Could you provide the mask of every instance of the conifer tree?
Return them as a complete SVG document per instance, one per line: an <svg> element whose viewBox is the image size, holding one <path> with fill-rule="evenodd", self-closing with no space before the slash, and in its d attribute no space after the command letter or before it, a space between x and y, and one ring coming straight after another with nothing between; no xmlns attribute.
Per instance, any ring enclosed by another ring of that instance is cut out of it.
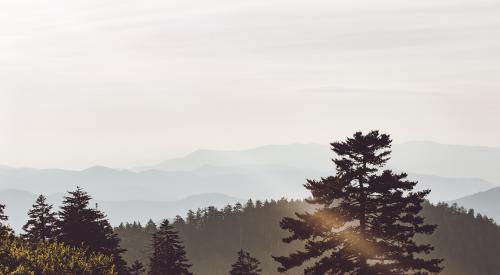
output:
<svg viewBox="0 0 500 275"><path fill-rule="evenodd" d="M127 266L121 255L125 250L120 248L119 243L119 239L103 213L97 209L89 207L89 202L91 198L86 192L79 187L74 191L70 191L68 196L65 197L61 209L58 214L59 218L57 222L58 232L57 241L61 242L74 247L81 247L86 249L90 252L100 253L106 255L112 256L115 262L116 267L119 274L127 274Z"/></svg>
<svg viewBox="0 0 500 275"><path fill-rule="evenodd" d="M153 234L153 252L150 258L150 275L189 275L193 274L189 271L190 265L186 258L186 254L183 245L178 236L178 234L169 223L168 220L164 220L159 227L157 232Z"/></svg>
<svg viewBox="0 0 500 275"><path fill-rule="evenodd" d="M174 219L173 225L178 226L184 226L186 223L183 218L179 215L176 215L176 217Z"/></svg>
<svg viewBox="0 0 500 275"><path fill-rule="evenodd" d="M253 199L249 199L245 205L244 209L246 210L255 208L255 206L252 200Z"/></svg>
<svg viewBox="0 0 500 275"><path fill-rule="evenodd" d="M234 206L233 208L233 212L236 213L241 212L243 211L243 207L241 203L237 202Z"/></svg>
<svg viewBox="0 0 500 275"><path fill-rule="evenodd" d="M195 224L196 220L194 211L193 211L190 209L187 214L186 221L187 224Z"/></svg>
<svg viewBox="0 0 500 275"><path fill-rule="evenodd" d="M4 214L5 206L6 205L0 204L0 240L1 240L9 236L12 232L12 231L5 223L8 219L8 217Z"/></svg>
<svg viewBox="0 0 500 275"><path fill-rule="evenodd" d="M423 218L419 215L425 196L431 191L412 192L416 182L406 180L407 174L396 174L389 170L379 171L389 159L391 143L390 135L380 134L376 130L365 135L359 131L345 141L332 143L332 150L337 154L337 158L333 160L336 165L336 175L318 180L309 180L305 186L312 193L312 197L308 202L317 205L318 209L314 213L296 214L298 219L284 218L281 222L281 227L291 232L291 235L283 240L288 243L297 240L306 240L305 248L288 256L274 257L281 265L277 271L284 272L311 260L313 264L307 266L304 270L304 274L357 274L361 275L374 274L420 274L439 273L442 269L439 265L442 260L418 258L418 254L427 254L434 249L428 244L417 244L413 239L416 233L432 234L437 226L424 224Z"/></svg>
<svg viewBox="0 0 500 275"><path fill-rule="evenodd" d="M23 227L23 230L26 232L21 236L28 241L33 244L44 241L51 241L55 239L56 235L56 220L55 213L52 212L52 205L47 204L45 196L41 195L37 199L35 203L32 207L28 212L28 216L29 218L27 222Z"/></svg>
<svg viewBox="0 0 500 275"><path fill-rule="evenodd" d="M136 260L135 260L131 266L129 270L129 275L140 275L145 274L146 270L144 266L140 261Z"/></svg>
<svg viewBox="0 0 500 275"><path fill-rule="evenodd" d="M260 262L256 259L250 256L250 254L242 249L238 252L238 257L236 262L233 264L231 269L229 273L229 275L258 275L263 271L259 268Z"/></svg>
<svg viewBox="0 0 500 275"><path fill-rule="evenodd" d="M157 231L157 227L155 223L154 223L152 219L149 219L144 228L145 230L145 232L152 234L156 232Z"/></svg>

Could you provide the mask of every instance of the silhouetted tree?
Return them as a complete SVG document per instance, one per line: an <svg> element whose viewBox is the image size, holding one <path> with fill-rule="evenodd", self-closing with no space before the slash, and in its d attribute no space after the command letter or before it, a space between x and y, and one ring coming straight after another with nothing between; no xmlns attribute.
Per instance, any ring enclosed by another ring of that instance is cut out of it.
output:
<svg viewBox="0 0 500 275"><path fill-rule="evenodd" d="M230 267L234 262L233 255L242 247L251 250L251 254L261 262L260 267L269 274L273 274L270 270L276 270L279 263L272 260L271 255L288 255L303 248L303 242L294 242L287 245L278 241L287 236L287 232L276 226L283 217L290 217L297 212L301 213L315 210L315 206L298 200L290 201L273 206L268 202L267 206L239 213L234 213L222 220L213 220L199 229L195 223L175 228L181 238L190 262L193 266L189 269L195 274L214 275L227 274ZM435 205L425 202L421 213L427 223L440 225L433 234L417 234L415 241L419 243L430 243L437 249L431 253L433 258L445 258L444 269L439 275L486 275L497 274L500 269L500 262L497 257L500 253L500 226L496 225L490 218L476 214L472 217L466 209L453 205L439 204ZM123 255L131 265L136 258L145 263L149 261L152 234L146 233L143 228L137 230L125 225L123 230L117 227L116 231L121 239L121 246L128 249ZM302 274L304 266L291 271L287 274ZM241 245L239 241L242 234L244 236Z"/></svg>
<svg viewBox="0 0 500 275"><path fill-rule="evenodd" d="M250 209L256 208L255 207L255 206L252 200L253 199L249 199L245 205L245 210Z"/></svg>
<svg viewBox="0 0 500 275"><path fill-rule="evenodd" d="M231 271L230 269L229 275L259 275L262 270L259 267L260 262L256 259L250 256L250 254L242 249L242 250L238 251L238 257L236 261L232 266Z"/></svg>
<svg viewBox="0 0 500 275"><path fill-rule="evenodd" d="M6 205L0 204L0 241L8 236L12 233L12 231L5 223L8 219L8 217L4 214L5 206Z"/></svg>
<svg viewBox="0 0 500 275"><path fill-rule="evenodd" d="M132 275L141 275L145 273L146 271L145 267L144 266L140 261L136 260L135 260L131 266L129 270L129 274Z"/></svg>
<svg viewBox="0 0 500 275"><path fill-rule="evenodd" d="M65 197L59 213L59 218L57 222L58 232L57 240L68 245L75 247L82 247L86 249L90 252L94 252L112 256L115 262L118 274L127 274L127 267L125 262L120 255L125 250L120 248L119 243L120 241L103 213L97 209L89 208L89 202L91 198L88 194L79 187L74 191L70 191L68 196Z"/></svg>
<svg viewBox="0 0 500 275"><path fill-rule="evenodd" d="M194 211L190 210L189 210L187 214L186 220L187 224L194 224L196 220L195 218L195 214Z"/></svg>
<svg viewBox="0 0 500 275"><path fill-rule="evenodd" d="M152 234L156 232L157 231L157 227L155 223L154 223L152 219L149 219L147 223L146 222L145 231Z"/></svg>
<svg viewBox="0 0 500 275"><path fill-rule="evenodd" d="M21 236L33 244L43 241L51 241L55 239L57 233L56 220L55 213L52 212L52 205L47 204L45 196L41 195L36 199L35 203L32 207L28 212L28 216L29 218L27 222L23 227L24 232Z"/></svg>
<svg viewBox="0 0 500 275"><path fill-rule="evenodd" d="M242 212L244 208L243 207L241 203L237 202L234 206L233 208L233 212L238 213L238 212Z"/></svg>
<svg viewBox="0 0 500 275"><path fill-rule="evenodd" d="M150 269L149 273L152 275L189 275L193 274L189 271L190 265L186 258L186 254L183 246L178 236L178 234L169 223L168 220L164 220L159 227L157 232L153 234L153 252L150 258Z"/></svg>
<svg viewBox="0 0 500 275"><path fill-rule="evenodd" d="M281 265L277 270L283 273L312 259L314 263L304 269L304 274L416 274L439 273L442 269L439 265L442 260L417 258L418 254L428 254L433 248L429 245L416 243L413 239L416 233L432 234L437 226L424 224L423 218L419 215L425 196L431 191L412 192L416 182L406 180L407 174L394 174L390 169L379 173L379 168L383 167L389 158L391 143L390 135L380 134L376 130L364 135L359 131L345 141L332 143L332 150L338 155L334 162L336 166L336 175L324 178L319 181L309 180L305 186L313 195L307 202L320 206L314 213L296 214L299 219L285 218L281 221L281 227L291 232L291 236L283 239L287 243L297 240L306 240L305 250L293 253L288 256L274 257Z"/></svg>
<svg viewBox="0 0 500 275"><path fill-rule="evenodd" d="M177 215L176 216L174 219L174 220L173 224L177 226L182 226L186 224L186 223L182 217L183 216Z"/></svg>

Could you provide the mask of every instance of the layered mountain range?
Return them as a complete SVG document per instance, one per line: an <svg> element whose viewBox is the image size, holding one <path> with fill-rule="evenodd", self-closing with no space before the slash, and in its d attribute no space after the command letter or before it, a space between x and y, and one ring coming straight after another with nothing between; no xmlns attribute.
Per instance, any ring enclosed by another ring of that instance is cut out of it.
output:
<svg viewBox="0 0 500 275"><path fill-rule="evenodd" d="M56 169L13 168L0 165L0 195L0 202L5 203L13 225L18 228L25 218L25 213L34 200L36 194L47 194L51 203L59 204L64 193L79 186L88 191L113 222L138 220L143 221L150 218L172 217L177 214L184 214L189 209L210 205L221 206L225 204L248 199L304 198L309 194L302 185L309 179L317 179L333 174L335 170L331 160L334 156L327 145L309 144L292 144L288 145L270 145L240 151L199 150L180 158L171 159L152 166L121 170L98 166L79 171ZM394 170L407 172L410 179L418 181L417 190L431 189L430 202L453 201L500 220L497 200L500 196L500 188L495 184L500 182L500 148L448 145L430 142L410 142L394 145L389 167Z"/></svg>

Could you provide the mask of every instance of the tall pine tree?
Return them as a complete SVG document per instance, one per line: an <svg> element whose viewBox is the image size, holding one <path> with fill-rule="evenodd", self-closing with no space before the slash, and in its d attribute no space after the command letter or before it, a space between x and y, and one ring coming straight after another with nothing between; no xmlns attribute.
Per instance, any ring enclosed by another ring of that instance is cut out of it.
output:
<svg viewBox="0 0 500 275"><path fill-rule="evenodd" d="M412 192L416 182L406 180L407 174L396 174L389 170L379 171L389 159L391 143L390 135L380 134L377 130L364 135L358 131L353 137L341 142L331 143L332 149L338 156L333 160L336 166L336 175L324 178L319 181L309 180L305 186L312 193L312 197L308 202L319 206L315 213L296 214L297 218L284 218L281 222L281 227L291 232L290 236L283 240L288 243L297 240L305 240L305 248L288 256L274 257L281 265L277 270L283 272L303 264L307 261L313 262L304 269L304 274L357 274L362 275L381 274L420 274L439 273L441 269L439 265L442 260L419 258L419 254L427 254L434 249L429 245L416 243L413 239L416 233L432 234L437 226L424 224L423 218L419 215L425 196L431 191Z"/></svg>
<svg viewBox="0 0 500 275"><path fill-rule="evenodd" d="M26 239L33 244L43 241L51 241L55 239L56 235L56 220L55 213L52 212L52 205L46 204L46 198L41 194L37 199L35 203L32 207L28 212L28 216L29 218L27 222L23 227L23 230L26 232L21 236Z"/></svg>
<svg viewBox="0 0 500 275"><path fill-rule="evenodd" d="M258 275L263 271L259 268L260 262L256 259L252 257L251 257L249 253L241 249L238 253L238 257L236 262L233 264L231 269L229 273L229 275Z"/></svg>
<svg viewBox="0 0 500 275"><path fill-rule="evenodd" d="M189 270L191 265L188 263L183 245L178 236L178 234L173 227L169 224L168 220L164 220L159 227L157 232L153 234L153 252L150 258L150 275L193 275Z"/></svg>
<svg viewBox="0 0 500 275"><path fill-rule="evenodd" d="M94 252L99 253L113 257L117 270L119 274L128 274L127 265L120 254L125 251L119 247L119 239L103 213L97 209L89 207L89 202L91 198L88 194L79 187L74 191L70 191L68 196L65 197L59 213L59 218L57 222L58 232L57 240L68 245L75 247L82 247L86 249L90 252Z"/></svg>

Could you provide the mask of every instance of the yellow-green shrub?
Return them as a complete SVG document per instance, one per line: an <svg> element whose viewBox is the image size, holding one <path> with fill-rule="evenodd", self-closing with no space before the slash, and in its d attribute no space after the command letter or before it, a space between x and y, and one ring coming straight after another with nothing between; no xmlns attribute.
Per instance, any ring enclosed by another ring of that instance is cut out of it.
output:
<svg viewBox="0 0 500 275"><path fill-rule="evenodd" d="M51 243L43 242L35 246L30 245L24 241L17 238L9 238L0 241L0 274L19 274L26 275L31 274L36 275L40 274L49 275L74 274L75 275L115 275L116 273L112 258L98 254L88 253L84 249L74 248L58 243Z"/></svg>

